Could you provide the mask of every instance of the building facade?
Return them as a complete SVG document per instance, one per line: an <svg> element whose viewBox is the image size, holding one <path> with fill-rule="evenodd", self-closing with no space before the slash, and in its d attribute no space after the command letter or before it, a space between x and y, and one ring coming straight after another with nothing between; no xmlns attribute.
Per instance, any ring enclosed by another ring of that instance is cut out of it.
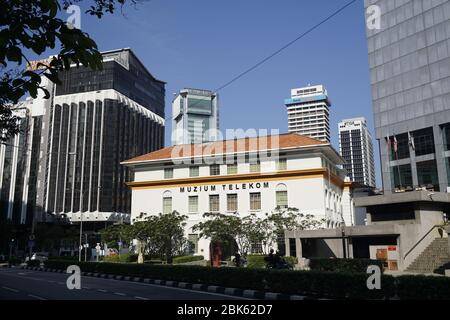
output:
<svg viewBox="0 0 450 320"><path fill-rule="evenodd" d="M129 48L103 52L103 70L96 71L80 66L60 73L61 85L55 85L43 77L42 83L51 94L50 99L44 99L42 93L35 99L28 99L21 105L26 111L27 131L15 138L13 144L22 145L20 141L26 139L23 145L24 156L21 173L24 179L15 179L15 189L22 189L13 196L2 189L2 199L9 199L8 209L4 212L10 216L18 215L20 224L31 223L32 217L37 221L51 221L56 216L63 214L73 222L103 222L129 221L131 206L131 193L124 183L132 178L130 170L121 166L120 162L130 157L160 149L164 144L164 107L165 83L153 77ZM19 153L7 145L0 148L6 156L21 159ZM21 209L11 207L14 202L22 203ZM3 181L10 176L9 171L4 170Z"/></svg>
<svg viewBox="0 0 450 320"><path fill-rule="evenodd" d="M344 168L352 181L364 186L375 187L376 185L373 147L372 138L367 127L367 122L365 118L354 118L341 121L338 126L339 136L339 146L341 155L345 161Z"/></svg>
<svg viewBox="0 0 450 320"><path fill-rule="evenodd" d="M330 142L329 110L331 105L327 91L322 84L317 86L310 86L302 88L292 89L290 99L285 100L285 104L287 108L288 116L288 131L291 133L297 133L316 139L327 142Z"/></svg>
<svg viewBox="0 0 450 320"><path fill-rule="evenodd" d="M203 213L213 212L243 216L253 213L260 215L272 212L276 208L295 207L303 214L312 214L317 219L323 219L325 227L334 228L344 223L348 225L353 225L353 201L350 195L350 183L345 182L342 170L337 167L343 164L343 160L330 144L296 134L284 134L275 136L218 141L214 143L170 147L123 162L125 166L133 168L135 175L134 180L128 184L132 190L132 219L138 217L141 213L154 214L176 211L189 217L185 231L187 239L195 239L196 254L209 256L209 239L198 239L198 234L192 231L192 226L204 220Z"/></svg>
<svg viewBox="0 0 450 320"><path fill-rule="evenodd" d="M21 105L14 108L13 113L18 119L20 128L20 132L5 143L0 144L0 211L2 215L0 221L10 220L12 223L17 224L23 223L27 218L27 204L21 200L33 197L33 190L28 190L27 185L27 172L29 168L28 162L29 146L28 142L31 138L32 120L30 116L30 110Z"/></svg>
<svg viewBox="0 0 450 320"><path fill-rule="evenodd" d="M175 145L194 143L194 144L208 142L217 140L219 127L219 112L218 95L209 90L195 89L184 89L176 94L172 103L172 144Z"/></svg>
<svg viewBox="0 0 450 320"><path fill-rule="evenodd" d="M365 6L377 5L381 10L380 29L367 30L368 47L376 138L379 142L384 192L412 190L419 188L425 188L436 191L448 192L450 172L450 8L450 2L446 0L425 1L417 0L392 1L387 0L365 0Z"/></svg>

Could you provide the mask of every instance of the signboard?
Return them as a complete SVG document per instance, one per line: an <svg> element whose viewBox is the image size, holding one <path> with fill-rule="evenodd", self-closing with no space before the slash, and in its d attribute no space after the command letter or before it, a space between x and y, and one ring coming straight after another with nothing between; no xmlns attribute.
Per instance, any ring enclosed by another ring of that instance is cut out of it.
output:
<svg viewBox="0 0 450 320"><path fill-rule="evenodd" d="M258 182L254 183L230 184L214 185L196 186L180 187L180 194L185 192L190 193L207 192L209 191L214 192L219 190L228 191L251 190L265 188L270 188L269 182Z"/></svg>

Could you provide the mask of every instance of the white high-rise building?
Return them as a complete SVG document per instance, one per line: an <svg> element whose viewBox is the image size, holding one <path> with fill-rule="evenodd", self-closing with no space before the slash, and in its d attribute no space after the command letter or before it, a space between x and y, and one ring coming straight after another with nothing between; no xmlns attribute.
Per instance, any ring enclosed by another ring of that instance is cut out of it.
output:
<svg viewBox="0 0 450 320"><path fill-rule="evenodd" d="M345 161L344 167L352 181L367 186L375 187L376 184L375 179L374 158L372 138L367 127L367 122L364 117L343 120L339 124L339 147L341 156L343 157Z"/></svg>
<svg viewBox="0 0 450 320"><path fill-rule="evenodd" d="M218 96L213 91L197 89L184 89L176 94L172 103L172 143L175 145L195 143L193 144L216 141L219 128L219 119Z"/></svg>
<svg viewBox="0 0 450 320"><path fill-rule="evenodd" d="M291 98L284 101L288 112L288 131L291 133L297 133L316 139L323 141L330 142L329 111L331 104L330 100L328 98L327 92L323 85L317 85L294 89L291 90Z"/></svg>

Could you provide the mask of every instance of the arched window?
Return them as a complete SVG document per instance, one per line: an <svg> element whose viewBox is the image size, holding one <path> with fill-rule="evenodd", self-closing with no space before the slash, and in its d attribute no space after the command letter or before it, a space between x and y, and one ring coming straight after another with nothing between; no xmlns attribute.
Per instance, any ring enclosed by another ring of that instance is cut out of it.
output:
<svg viewBox="0 0 450 320"><path fill-rule="evenodd" d="M276 186L276 207L285 208L289 207L288 206L288 195L287 186L284 184L281 183Z"/></svg>

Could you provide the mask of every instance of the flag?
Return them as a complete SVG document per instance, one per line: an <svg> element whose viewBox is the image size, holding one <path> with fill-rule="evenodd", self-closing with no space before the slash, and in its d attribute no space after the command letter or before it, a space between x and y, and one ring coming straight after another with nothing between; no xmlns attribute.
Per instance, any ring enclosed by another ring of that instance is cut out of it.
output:
<svg viewBox="0 0 450 320"><path fill-rule="evenodd" d="M409 142L410 145L413 150L415 150L415 145L413 136L408 132Z"/></svg>
<svg viewBox="0 0 450 320"><path fill-rule="evenodd" d="M387 144L387 148L389 159L391 156L391 140L389 136L387 136L385 137Z"/></svg>
<svg viewBox="0 0 450 320"><path fill-rule="evenodd" d="M394 137L394 146L393 144L394 148L394 153L397 153L398 147L398 143L395 135Z"/></svg>

